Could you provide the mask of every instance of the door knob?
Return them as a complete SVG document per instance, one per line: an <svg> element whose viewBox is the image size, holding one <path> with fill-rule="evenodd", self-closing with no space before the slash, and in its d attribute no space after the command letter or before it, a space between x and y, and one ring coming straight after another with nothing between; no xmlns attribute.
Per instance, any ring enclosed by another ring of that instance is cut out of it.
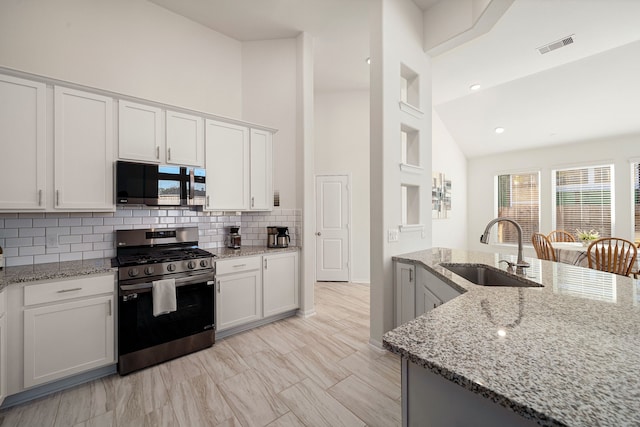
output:
<svg viewBox="0 0 640 427"><path fill-rule="evenodd" d="M321 236L321 232L316 232L317 237L318 236Z"/></svg>

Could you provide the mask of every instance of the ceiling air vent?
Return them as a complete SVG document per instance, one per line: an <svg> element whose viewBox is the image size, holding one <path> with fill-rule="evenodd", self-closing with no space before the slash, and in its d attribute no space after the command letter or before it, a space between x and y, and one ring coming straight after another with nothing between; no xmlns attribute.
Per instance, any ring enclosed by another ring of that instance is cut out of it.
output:
<svg viewBox="0 0 640 427"><path fill-rule="evenodd" d="M574 42L575 35L571 35L561 39L548 44L538 48L541 55L568 45Z"/></svg>

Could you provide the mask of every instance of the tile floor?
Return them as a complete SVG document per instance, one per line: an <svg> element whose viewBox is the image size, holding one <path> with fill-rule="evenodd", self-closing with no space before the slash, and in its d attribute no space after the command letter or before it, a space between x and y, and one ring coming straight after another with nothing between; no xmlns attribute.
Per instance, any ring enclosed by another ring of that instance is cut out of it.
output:
<svg viewBox="0 0 640 427"><path fill-rule="evenodd" d="M400 393L400 362L398 357L387 352L378 351L369 346L369 287L363 285L339 283L317 283L315 297L317 315L306 319L293 317L218 341L213 347L124 377L114 375L0 412L0 426L76 426L81 427L116 426L268 426L273 427L296 426L399 426L401 422Z"/></svg>

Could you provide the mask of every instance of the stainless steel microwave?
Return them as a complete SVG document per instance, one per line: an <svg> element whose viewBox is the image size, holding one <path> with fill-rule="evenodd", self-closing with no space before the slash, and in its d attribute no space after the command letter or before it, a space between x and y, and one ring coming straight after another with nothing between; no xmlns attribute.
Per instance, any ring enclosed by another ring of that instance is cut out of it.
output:
<svg viewBox="0 0 640 427"><path fill-rule="evenodd" d="M183 166L150 164L121 161L116 162L116 204L125 205L174 206L184 206L205 205L206 174L204 169Z"/></svg>

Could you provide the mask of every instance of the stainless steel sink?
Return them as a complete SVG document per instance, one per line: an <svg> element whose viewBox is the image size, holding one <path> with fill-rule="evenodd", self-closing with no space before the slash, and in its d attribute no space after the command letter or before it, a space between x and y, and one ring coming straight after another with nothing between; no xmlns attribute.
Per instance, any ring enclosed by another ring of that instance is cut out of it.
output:
<svg viewBox="0 0 640 427"><path fill-rule="evenodd" d="M441 263L440 265L445 268L469 281L478 285L489 286L529 287L543 287L540 283L534 282L523 277L508 273L504 271L488 265L482 264L452 263Z"/></svg>

